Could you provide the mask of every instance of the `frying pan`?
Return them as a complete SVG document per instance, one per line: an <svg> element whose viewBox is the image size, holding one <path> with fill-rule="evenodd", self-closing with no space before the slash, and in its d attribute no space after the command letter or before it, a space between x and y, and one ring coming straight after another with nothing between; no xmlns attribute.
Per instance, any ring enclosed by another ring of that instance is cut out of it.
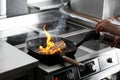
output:
<svg viewBox="0 0 120 80"><path fill-rule="evenodd" d="M62 63L65 61L70 63L76 66L78 66L82 64L80 63L79 63L75 60L74 55L76 53L77 49L80 45L86 41L90 40L91 39L96 39L98 38L98 34L94 31L89 31L91 32L88 32L82 40L75 45L73 42L67 39L59 37L54 37L54 41L52 42L56 42L62 40L66 43L66 48L62 51L64 52L60 53L59 52L52 55L44 54L39 53L39 47L41 44L44 48L46 45L46 37L43 37L27 41L27 49L29 50L28 53L30 55L36 58L41 62L47 65L51 66L55 64Z"/></svg>

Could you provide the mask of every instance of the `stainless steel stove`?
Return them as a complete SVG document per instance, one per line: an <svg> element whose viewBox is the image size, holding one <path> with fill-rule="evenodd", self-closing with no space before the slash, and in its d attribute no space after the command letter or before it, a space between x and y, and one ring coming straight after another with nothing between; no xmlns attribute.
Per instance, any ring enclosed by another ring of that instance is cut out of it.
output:
<svg viewBox="0 0 120 80"><path fill-rule="evenodd" d="M38 8L36 7L34 8L38 13L23 15L4 19L3 18L0 22L0 38L5 41L22 51L26 53L27 55L28 51L26 47L26 42L29 40L35 39L40 37L44 37L45 35L43 31L43 24L47 24L47 31L53 36L62 37L67 39L75 43L76 44L90 31L92 31L96 23L96 21L98 22L100 17L100 16L105 19L105 17L117 15L119 11L119 3L116 5L119 0L114 1L114 5L112 4L112 0L109 2L110 1L95 0L88 2L89 0L58 0L53 0L51 1L56 3L54 4L43 6L38 6L40 11L38 12ZM80 46L78 47L77 51L74 56L75 56L75 60L81 64L81 63L83 64L79 66L75 66L65 62L64 65L58 64L52 66L48 66L40 62L39 61L39 65L36 69L35 67L34 76L34 80L120 80L120 49L116 48L111 48L110 45L104 43L100 40L89 40L84 43ZM120 21L114 22L114 21L111 23L115 24L120 25ZM87 15L80 14L78 13L82 11L87 14ZM44 6L44 10L41 11L41 7L43 9ZM108 11L106 11L106 8L109 8ZM61 14L61 12L65 14L67 15L65 15ZM100 14L96 14L97 11ZM61 8L58 10L59 6ZM49 0L46 1L49 3ZM88 5L84 5L82 4L87 4ZM31 9L30 13L33 10ZM77 13L74 11L78 11ZM95 18L95 17L99 17L99 18ZM89 16L88 15L91 15L91 17Z"/></svg>
<svg viewBox="0 0 120 80"><path fill-rule="evenodd" d="M78 47L77 51L74 56L75 56L76 61L85 64L78 67L72 65L66 62L64 66L59 64L51 66L48 66L40 62L39 66L36 68L35 73L35 80L81 80L79 79L84 80L110 80L108 79L117 74L118 75L119 75L120 65L120 50L116 48L112 48L108 45L103 43L99 40L90 40L80 45L82 46ZM53 36L62 37L72 41L76 44L77 43L84 37L86 33L92 30L92 29L87 27L86 25L79 23L78 19L77 22L74 21L69 20L69 18L65 19L67 17L62 16L62 19L61 18L57 20L48 20L49 17L47 19L45 16L44 20L47 20L47 21L48 22L42 21L44 22L38 23L36 20L36 24L33 24L31 23L32 25L26 27L22 27L11 29L9 29L8 31L4 31L2 32L3 34L7 34L1 38L17 48L23 51L27 54L28 50L26 48L26 41L37 38L42 37L46 36L45 35L42 29L42 25L45 24L47 25L47 31ZM113 80L119 80L119 77L117 76L116 79L110 79ZM16 31L16 33L12 34L13 31ZM52 18L53 16L53 12L51 12L52 14ZM30 21L32 22L33 21L35 20ZM29 19L28 16L27 18ZM34 19L33 17L31 18ZM10 33L8 34L5 33ZM62 22L60 21L62 20Z"/></svg>

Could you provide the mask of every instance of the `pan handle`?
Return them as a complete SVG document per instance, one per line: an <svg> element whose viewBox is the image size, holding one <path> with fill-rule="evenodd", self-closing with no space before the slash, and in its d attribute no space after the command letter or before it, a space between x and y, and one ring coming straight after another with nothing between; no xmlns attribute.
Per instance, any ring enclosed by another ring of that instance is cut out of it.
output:
<svg viewBox="0 0 120 80"><path fill-rule="evenodd" d="M84 43L84 42L94 39L92 40L96 40L100 38L100 34L95 32L97 31L95 30L94 30L87 32L87 34L80 40L81 41L76 44L76 47L78 47Z"/></svg>
<svg viewBox="0 0 120 80"><path fill-rule="evenodd" d="M76 66L80 66L80 63L73 59L66 56L62 56L63 60L69 63L71 63L71 64Z"/></svg>

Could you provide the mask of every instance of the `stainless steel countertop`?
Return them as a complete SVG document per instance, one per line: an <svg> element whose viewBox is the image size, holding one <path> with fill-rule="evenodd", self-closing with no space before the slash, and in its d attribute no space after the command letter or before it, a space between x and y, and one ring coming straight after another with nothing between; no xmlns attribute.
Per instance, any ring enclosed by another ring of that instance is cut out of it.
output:
<svg viewBox="0 0 120 80"><path fill-rule="evenodd" d="M4 78L8 78L7 77L14 74L15 76L16 73L23 72L30 69L34 68L38 66L38 60L37 60L23 52L14 47L10 45L4 41L0 40L0 80Z"/></svg>

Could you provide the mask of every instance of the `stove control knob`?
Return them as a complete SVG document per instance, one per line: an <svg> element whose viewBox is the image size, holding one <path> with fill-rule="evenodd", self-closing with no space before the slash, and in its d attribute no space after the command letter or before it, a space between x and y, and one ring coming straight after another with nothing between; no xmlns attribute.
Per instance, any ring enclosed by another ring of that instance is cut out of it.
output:
<svg viewBox="0 0 120 80"><path fill-rule="evenodd" d="M67 75L68 80L74 80L74 74L72 72L68 72Z"/></svg>
<svg viewBox="0 0 120 80"><path fill-rule="evenodd" d="M92 72L95 71L96 71L96 67L94 63L89 63L88 66L91 72L92 70Z"/></svg>
<svg viewBox="0 0 120 80"><path fill-rule="evenodd" d="M112 58L108 58L107 61L108 63L112 63L112 61L113 63Z"/></svg>
<svg viewBox="0 0 120 80"><path fill-rule="evenodd" d="M80 69L79 67L80 71L80 72L84 72L86 69L85 65L80 65Z"/></svg>

